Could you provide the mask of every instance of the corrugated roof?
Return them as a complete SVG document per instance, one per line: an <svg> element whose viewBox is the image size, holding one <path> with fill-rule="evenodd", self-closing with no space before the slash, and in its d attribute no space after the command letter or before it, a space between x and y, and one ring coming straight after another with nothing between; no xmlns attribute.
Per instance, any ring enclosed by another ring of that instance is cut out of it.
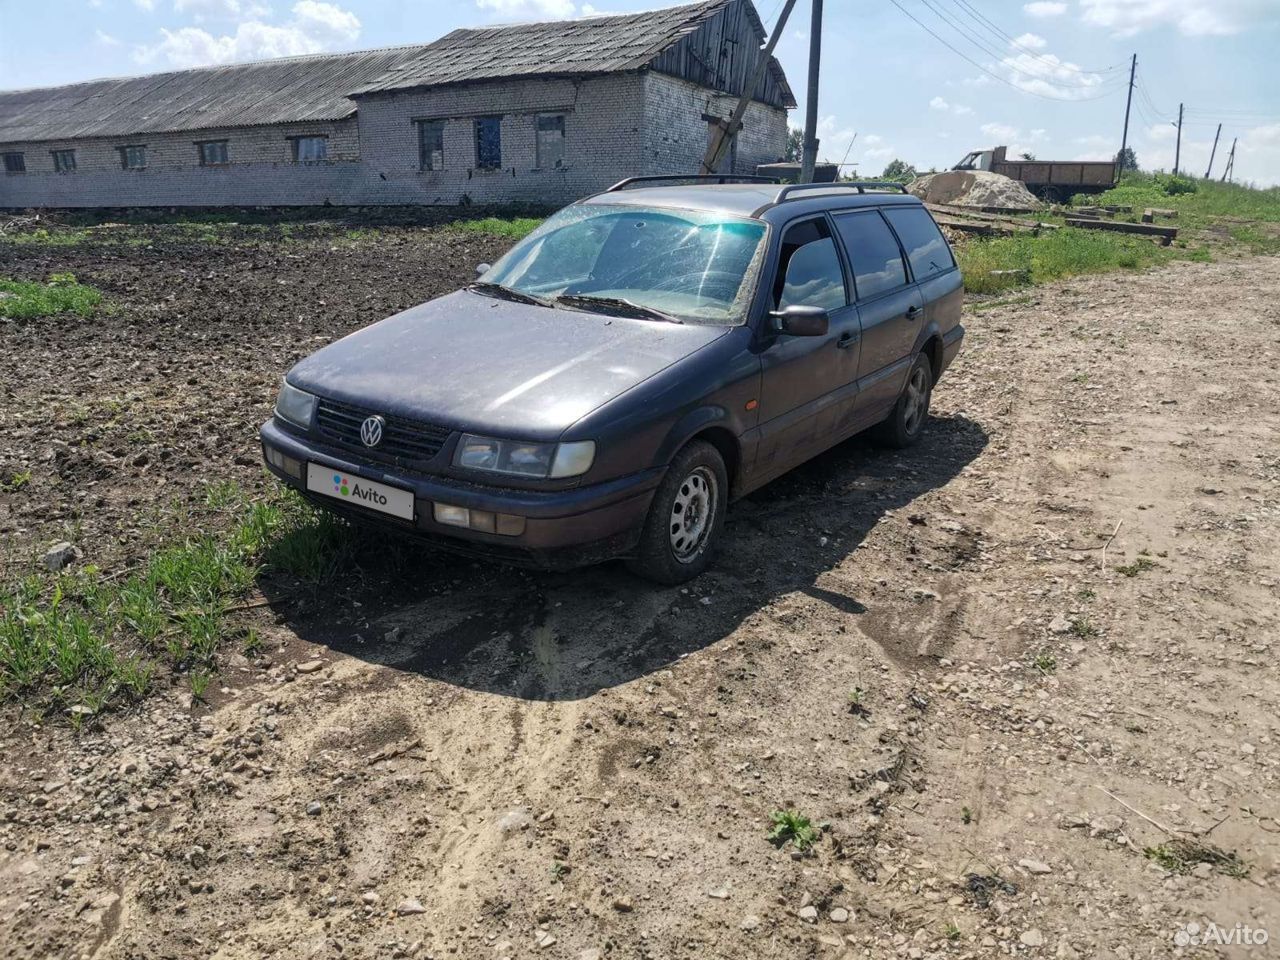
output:
<svg viewBox="0 0 1280 960"><path fill-rule="evenodd" d="M369 84L352 92L356 95L493 79L546 75L558 76L602 74L643 68L663 52L715 16L734 0L703 0L697 3L630 14L594 16L581 19L457 29L424 48L419 55L391 69ZM749 1L745 6L762 36L765 30ZM787 85L776 59L771 65L783 86Z"/></svg>
<svg viewBox="0 0 1280 960"><path fill-rule="evenodd" d="M397 66L422 54L425 44L350 53L316 55L194 69L136 77L99 80L57 87L0 92L0 142L21 142L140 134L341 119L352 115L357 107L347 94Z"/></svg>
<svg viewBox="0 0 1280 960"><path fill-rule="evenodd" d="M642 69L737 0L703 0L697 3L639 13L456 30L432 43L349 53L316 55L202 68L137 77L100 80L57 87L0 92L0 142L12 143L124 136L343 119L355 113L354 95L469 82L537 76L583 76ZM776 58L769 66L787 106L795 103ZM749 0L742 3L754 29L763 37L764 27Z"/></svg>

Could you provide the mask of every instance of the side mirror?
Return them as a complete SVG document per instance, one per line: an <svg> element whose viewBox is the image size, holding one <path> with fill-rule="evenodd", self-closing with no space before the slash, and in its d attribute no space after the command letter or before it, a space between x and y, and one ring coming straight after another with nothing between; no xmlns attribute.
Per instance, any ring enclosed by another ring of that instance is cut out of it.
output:
<svg viewBox="0 0 1280 960"><path fill-rule="evenodd" d="M491 264L487 263L478 263L475 268L475 274L477 278L481 277L491 269Z"/></svg>
<svg viewBox="0 0 1280 960"><path fill-rule="evenodd" d="M769 314L773 320L773 329L777 332L797 336L825 336L829 330L829 316L826 309L815 306L794 304Z"/></svg>

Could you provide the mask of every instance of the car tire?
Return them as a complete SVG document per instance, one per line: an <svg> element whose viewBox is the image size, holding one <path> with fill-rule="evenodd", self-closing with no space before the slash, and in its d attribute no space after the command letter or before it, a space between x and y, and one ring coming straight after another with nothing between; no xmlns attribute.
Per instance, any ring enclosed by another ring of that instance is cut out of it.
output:
<svg viewBox="0 0 1280 960"><path fill-rule="evenodd" d="M728 477L723 458L717 449L706 441L694 440L679 451L654 495L635 554L627 563L634 573L659 583L673 585L693 579L707 568L720 541L728 502Z"/></svg>
<svg viewBox="0 0 1280 960"><path fill-rule="evenodd" d="M915 445L923 434L928 417L933 381L932 365L924 354L919 354L912 363L901 393L890 414L876 429L876 438L887 446L902 449Z"/></svg>

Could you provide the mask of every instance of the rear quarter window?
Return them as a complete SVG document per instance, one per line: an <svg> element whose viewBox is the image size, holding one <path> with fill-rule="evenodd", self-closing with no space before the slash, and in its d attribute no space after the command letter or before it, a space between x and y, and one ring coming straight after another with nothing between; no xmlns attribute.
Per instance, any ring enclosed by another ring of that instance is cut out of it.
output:
<svg viewBox="0 0 1280 960"><path fill-rule="evenodd" d="M906 272L898 242L876 209L836 216L837 228L853 267L858 300L866 300L901 287L907 283Z"/></svg>
<svg viewBox="0 0 1280 960"><path fill-rule="evenodd" d="M900 240L909 260L914 278L918 281L927 279L931 275L949 270L955 265L950 248L929 213L921 207L887 208L884 213Z"/></svg>

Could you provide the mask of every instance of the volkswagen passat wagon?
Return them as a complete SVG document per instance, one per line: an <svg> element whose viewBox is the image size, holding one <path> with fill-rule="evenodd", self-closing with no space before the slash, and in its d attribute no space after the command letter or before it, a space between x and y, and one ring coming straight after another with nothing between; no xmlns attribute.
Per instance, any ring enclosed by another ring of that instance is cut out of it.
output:
<svg viewBox="0 0 1280 960"><path fill-rule="evenodd" d="M289 370L261 438L268 469L316 503L357 521L380 521L458 549L560 567L623 556L642 575L667 584L688 580L703 570L718 547L729 503L853 434L872 427L889 444L906 447L922 437L933 387L961 348L962 280L950 248L926 209L896 183L780 185L751 178L636 178L559 211L463 289L382 320L316 352Z"/></svg>

